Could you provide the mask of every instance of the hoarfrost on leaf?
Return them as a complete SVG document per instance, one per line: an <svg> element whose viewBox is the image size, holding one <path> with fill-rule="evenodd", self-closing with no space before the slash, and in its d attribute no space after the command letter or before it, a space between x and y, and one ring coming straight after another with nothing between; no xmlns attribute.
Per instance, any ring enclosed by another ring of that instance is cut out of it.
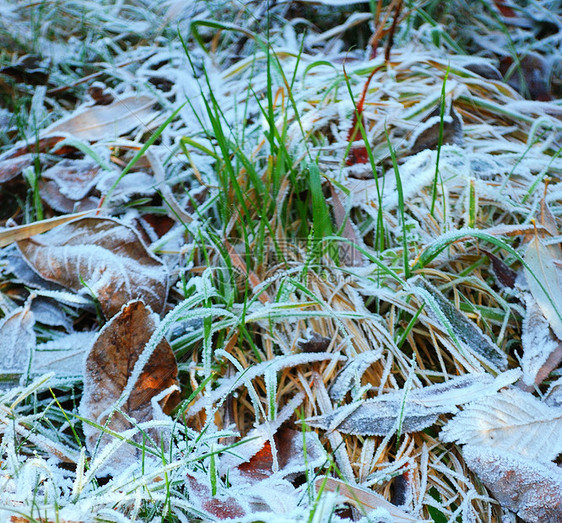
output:
<svg viewBox="0 0 562 523"><path fill-rule="evenodd" d="M476 473L497 499L503 507L513 511L526 522L533 523L558 522L562 521L562 470L552 463L543 463L532 457L523 457L514 452L483 446L466 445L463 449L463 456L468 466Z"/></svg>
<svg viewBox="0 0 562 523"><path fill-rule="evenodd" d="M25 305L15 310L0 321L0 381L18 379L27 373L28 368L32 352L35 349L36 337L34 330L35 320L33 312L30 309L30 301Z"/></svg>
<svg viewBox="0 0 562 523"><path fill-rule="evenodd" d="M157 312L163 311L168 285L168 276L166 266L146 248L136 231L114 219L102 218L84 218L67 223L41 235L19 241L18 246L25 260L34 271L46 280L57 283L75 291L83 293L93 292L98 300L105 315L109 318L119 311L123 305L132 299L141 298Z"/></svg>
<svg viewBox="0 0 562 523"><path fill-rule="evenodd" d="M470 404L443 428L440 438L446 442L483 446L500 450L516 452L529 459L548 461L555 459L562 451L562 408L550 407L527 392L512 388L504 390L494 395L481 399Z"/></svg>
<svg viewBox="0 0 562 523"><path fill-rule="evenodd" d="M331 431L335 430L352 434L385 436L397 430L400 417L402 421L401 432L408 433L420 431L432 425L441 414L458 412L457 406L495 393L501 388L517 380L521 371L513 370L501 374L494 379L490 374L465 375L455 378L447 382L418 389L410 390L403 404L403 393L399 391L382 395L376 398L358 402L338 408L328 414L314 417L307 420L312 426Z"/></svg>

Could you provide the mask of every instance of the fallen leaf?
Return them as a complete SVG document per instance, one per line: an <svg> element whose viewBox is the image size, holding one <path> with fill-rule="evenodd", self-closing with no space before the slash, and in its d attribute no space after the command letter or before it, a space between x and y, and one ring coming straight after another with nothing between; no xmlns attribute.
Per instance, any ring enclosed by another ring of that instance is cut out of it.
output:
<svg viewBox="0 0 562 523"><path fill-rule="evenodd" d="M551 463L540 463L534 459L524 458L513 452L509 452L478 446L466 445L463 450L463 456L469 468L473 470L504 508L516 512L520 518L529 523L562 523L562 473L560 468Z"/></svg>
<svg viewBox="0 0 562 523"><path fill-rule="evenodd" d="M4 383L7 382L19 381L22 375L27 373L32 352L35 346L36 340L34 329L35 320L33 312L30 309L31 301L20 307L4 318L0 323L0 382Z"/></svg>
<svg viewBox="0 0 562 523"><path fill-rule="evenodd" d="M24 55L15 63L9 66L0 68L0 74L8 76L12 78L19 83L25 83L31 85L44 85L48 83L49 77L49 60L44 61L40 55Z"/></svg>
<svg viewBox="0 0 562 523"><path fill-rule="evenodd" d="M93 196L89 196L79 201L76 201L68 198L62 194L58 185L54 181L46 180L39 180L39 191L42 201L54 210L63 213L71 213L74 211L85 211L97 209L99 206L99 198Z"/></svg>
<svg viewBox="0 0 562 523"><path fill-rule="evenodd" d="M23 170L25 168L32 165L37 155L27 153L22 155L11 158L0 160L0 183L4 183L11 180L19 175Z"/></svg>
<svg viewBox="0 0 562 523"><path fill-rule="evenodd" d="M552 361L551 358L556 358L555 352L559 352L558 359L562 356L560 347L562 343L552 332L548 322L536 301L529 293L525 293L526 312L522 327L522 333L521 340L523 348L523 356L521 359L521 367L523 371L522 381L531 388L535 384L539 385L556 366L559 361ZM546 365L549 361L554 364L554 368Z"/></svg>
<svg viewBox="0 0 562 523"><path fill-rule="evenodd" d="M83 159L64 159L48 169L42 171L42 178L49 179L55 181L63 195L69 199L77 201L87 196L96 183L102 167L88 157Z"/></svg>
<svg viewBox="0 0 562 523"><path fill-rule="evenodd" d="M412 390L405 397L402 391L385 394L375 398L361 401L340 407L327 414L306 419L310 425L329 431L336 430L347 434L385 436L398 430L399 424L401 433L418 432L434 424L440 414L458 412L457 406L497 392L502 387L515 381L520 375L520 371L509 371L499 375L494 379L487 373L461 376L444 383Z"/></svg>
<svg viewBox="0 0 562 523"><path fill-rule="evenodd" d="M118 412L113 413L109 422L107 420L112 408L119 400L126 386L135 366L151 336L158 325L159 319L142 301L131 301L104 326L87 355L84 377L84 391L79 410L82 416L113 431L120 432L133 428L133 424ZM154 398L177 384L177 365L173 351L166 340L162 339L146 363L129 396L120 409L138 422L149 421L162 414L155 412ZM101 431L84 422L83 426L88 452L93 453L102 449L113 440L111 436L104 434L98 448L97 444ZM128 465L141 457L142 451L130 445L120 449L119 455L113 457L111 464L113 468ZM169 393L157 403L164 413L169 414L180 400L177 390ZM150 432L152 437L159 441L159 436Z"/></svg>
<svg viewBox="0 0 562 523"><path fill-rule="evenodd" d="M416 286L422 288L430 294L420 297L426 301L425 310L446 330L452 332L463 345L486 362L496 365L500 369L505 369L507 366L507 357L505 353L492 342L490 338L486 335L471 321L466 316L462 311L456 309L437 288L425 280L420 278L416 282ZM427 303L432 298L432 303Z"/></svg>
<svg viewBox="0 0 562 523"><path fill-rule="evenodd" d="M330 338L321 336L320 334L316 332L311 329L307 329L303 337L298 339L296 343L298 345L302 352L309 352L316 353L325 352L328 348L331 342Z"/></svg>
<svg viewBox="0 0 562 523"><path fill-rule="evenodd" d="M562 341L562 291L558 276L558 271L554 262L556 261L555 251L545 244L536 235L529 243L524 258L529 268L525 268L529 289L557 337Z"/></svg>
<svg viewBox="0 0 562 523"><path fill-rule="evenodd" d="M217 497L212 495L210 488L195 476L191 474L186 475L188 491L190 495L190 501L194 502L197 507L202 510L219 520L235 518L240 518L246 515L246 510L236 499L231 496Z"/></svg>
<svg viewBox="0 0 562 523"><path fill-rule="evenodd" d="M108 105L96 105L92 107L83 107L78 109L72 114L57 121L43 131L43 135L51 135L59 133L64 133L72 136L77 139L87 140L93 142L105 139L109 139L126 134L140 126L146 127L160 114L151 108L158 102L154 97L146 95L137 96L133 95L115 101Z"/></svg>
<svg viewBox="0 0 562 523"><path fill-rule="evenodd" d="M493 272L501 286L511 289L515 288L516 277L517 279L517 273L498 257L486 251L482 250L486 255L489 259L492 265Z"/></svg>
<svg viewBox="0 0 562 523"><path fill-rule="evenodd" d="M517 389L511 388L469 404L462 412L458 414L442 429L440 437L444 442L453 442L515 452L529 459L548 461L555 459L562 451L562 408L551 407L540 401L531 394Z"/></svg>
<svg viewBox="0 0 562 523"><path fill-rule="evenodd" d="M139 298L144 300L152 309L160 313L164 309L167 293L168 279L167 270L164 264L146 248L136 231L114 219L93 217L79 219L63 225L42 235L18 242L18 247L24 258L31 268L44 279L61 285L76 292L87 295L91 292L96 296L106 317L110 318L120 310L123 305L133 299Z"/></svg>

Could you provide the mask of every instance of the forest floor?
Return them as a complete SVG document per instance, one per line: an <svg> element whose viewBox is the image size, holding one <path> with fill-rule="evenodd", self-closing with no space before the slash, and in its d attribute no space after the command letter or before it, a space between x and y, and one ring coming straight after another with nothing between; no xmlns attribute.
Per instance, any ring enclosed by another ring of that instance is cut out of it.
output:
<svg viewBox="0 0 562 523"><path fill-rule="evenodd" d="M562 254L560 228L562 210L562 2L554 0L291 1L87 0L0 3L0 522L162 521L320 522L562 522Z"/></svg>

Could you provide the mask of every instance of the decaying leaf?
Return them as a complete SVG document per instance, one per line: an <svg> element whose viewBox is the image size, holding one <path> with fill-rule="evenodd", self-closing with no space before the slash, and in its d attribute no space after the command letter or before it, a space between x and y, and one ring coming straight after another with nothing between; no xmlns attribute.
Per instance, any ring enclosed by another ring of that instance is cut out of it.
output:
<svg viewBox="0 0 562 523"><path fill-rule="evenodd" d="M531 294L532 294L557 337L562 341L562 291L558 276L558 271L554 262L556 258L553 250L547 246L536 236L530 241L525 254L525 260L530 269L525 268L526 277Z"/></svg>
<svg viewBox="0 0 562 523"><path fill-rule="evenodd" d="M27 372L32 352L35 346L36 338L34 330L35 319L33 313L30 309L30 301L26 305L20 307L4 318L0 323L0 382L10 382L17 381Z"/></svg>
<svg viewBox="0 0 562 523"><path fill-rule="evenodd" d="M281 427L274 436L275 449L268 440L264 441L262 448L247 461L237 466L240 474L246 481L253 483L270 477L275 473L281 477L306 472L307 464L310 469L316 468L324 463L326 459L326 454L316 434L311 431L304 433L285 427ZM306 445L307 463L303 460Z"/></svg>
<svg viewBox="0 0 562 523"><path fill-rule="evenodd" d="M71 135L75 138L92 142L104 139L110 139L127 133L140 126L146 126L157 117L158 113L152 109L157 100L151 96L145 95L138 96L132 95L115 101L108 105L97 105L89 107L80 108L70 115L57 121L42 132L46 135L65 133Z"/></svg>
<svg viewBox="0 0 562 523"><path fill-rule="evenodd" d="M424 279L420 278L416 280L416 286L421 288L428 292L432 300L427 304L426 309L447 330L448 326L461 343L473 353L478 355L483 361L488 361L502 370L507 367L507 357L483 332L460 311L455 308L443 295L440 291Z"/></svg>
<svg viewBox="0 0 562 523"><path fill-rule="evenodd" d="M541 463L533 459L522 457L513 452L505 451L479 446L466 445L463 450L463 456L468 466L475 472L504 508L514 511L520 518L529 523L562 523L562 470L552 463Z"/></svg>
<svg viewBox="0 0 562 523"><path fill-rule="evenodd" d="M514 388L505 390L470 404L441 430L441 439L446 442L483 446L500 450L516 452L529 459L548 461L555 459L562 451L562 408L551 407L540 401L529 393Z"/></svg>
<svg viewBox="0 0 562 523"><path fill-rule="evenodd" d="M102 218L83 218L60 226L40 236L24 240L18 242L18 246L24 258L31 268L44 279L56 283L74 291L87 295L91 292L96 296L105 315L109 318L118 312L124 304L133 299L140 298L156 312L162 312L166 300L168 280L166 266L155 256L149 252L136 232L131 228L114 219Z"/></svg>
<svg viewBox="0 0 562 523"><path fill-rule="evenodd" d="M135 426L119 412L112 413L112 409L121 397L136 363L157 326L159 319L142 301L132 301L124 306L102 329L87 355L84 377L84 390L80 410L82 416L113 431L122 432ZM144 367L131 393L121 407L122 411L139 422L148 421L162 415L159 410L166 414L171 412L179 399L179 392L170 390L177 385L177 366L174 354L168 342L164 338L157 346ZM112 440L111 436L104 434L98 448L97 443L101 435L98 429L84 423L87 449L92 453L104 447ZM121 449L119 455L113 457L112 466L130 464L139 457L137 449L130 446ZM170 392L157 402L153 400L169 388ZM159 439L157 434L151 434L154 438Z"/></svg>
<svg viewBox="0 0 562 523"><path fill-rule="evenodd" d="M317 491L338 492L347 498L349 502L364 512L379 508L383 508L387 510L392 517L394 522L399 523L421 522L422 520L408 513L389 502L385 498L371 490L356 486L334 478L322 477L315 480L315 487Z"/></svg>
<svg viewBox="0 0 562 523"><path fill-rule="evenodd" d="M323 336L316 332L311 329L307 329L304 336L297 340L297 344L303 352L311 352L313 353L326 352L330 344L331 339Z"/></svg>
<svg viewBox="0 0 562 523"><path fill-rule="evenodd" d="M385 436L399 429L403 434L420 431L432 425L440 414L457 412L457 406L497 392L502 387L514 382L521 373L517 371L509 371L499 375L495 380L488 374L462 376L441 384L434 385L410 391L405 398L401 391L358 402L338 408L328 414L307 419L311 425L326 430L337 430L348 434Z"/></svg>
<svg viewBox="0 0 562 523"><path fill-rule="evenodd" d="M510 289L514 289L517 276L517 273L512 269L502 260L496 256L489 252L485 251L481 249L487 256L491 262L493 271L498 281L502 287Z"/></svg>
<svg viewBox="0 0 562 523"><path fill-rule="evenodd" d="M207 485L206 477L199 477L193 473L186 476L188 491L190 494L190 498L199 511L204 512L200 515L206 519L211 517L215 520L225 520L223 519L235 520L246 515L249 509L244 506L232 496L213 496L211 490Z"/></svg>

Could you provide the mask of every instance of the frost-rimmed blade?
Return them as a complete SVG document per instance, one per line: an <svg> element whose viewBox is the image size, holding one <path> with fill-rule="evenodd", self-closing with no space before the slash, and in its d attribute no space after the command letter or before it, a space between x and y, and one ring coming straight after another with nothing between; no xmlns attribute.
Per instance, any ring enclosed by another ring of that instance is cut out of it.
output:
<svg viewBox="0 0 562 523"><path fill-rule="evenodd" d="M550 407L527 392L512 388L482 399L469 405L443 428L440 437L443 441L474 445L515 452L529 459L548 461L555 459L562 451L562 408Z"/></svg>
<svg viewBox="0 0 562 523"><path fill-rule="evenodd" d="M452 334L467 348L486 362L489 362L503 370L507 368L507 357L483 332L460 311L455 308L445 297L442 293L426 280L420 278L415 281L415 286L422 289L428 293L430 300L426 309L429 313L435 316L435 319L448 331L452 331ZM421 295L422 299L427 297L427 295Z"/></svg>
<svg viewBox="0 0 562 523"><path fill-rule="evenodd" d="M143 300L156 312L162 312L165 305L168 285L168 273L165 265L147 249L137 233L131 228L114 219L104 218L85 218L73 221L56 228L42 235L18 242L18 247L25 260L34 271L45 280L57 283L71 290L85 294L93 293L98 300L105 315L109 318L118 312L124 304L133 299L139 298Z"/></svg>

